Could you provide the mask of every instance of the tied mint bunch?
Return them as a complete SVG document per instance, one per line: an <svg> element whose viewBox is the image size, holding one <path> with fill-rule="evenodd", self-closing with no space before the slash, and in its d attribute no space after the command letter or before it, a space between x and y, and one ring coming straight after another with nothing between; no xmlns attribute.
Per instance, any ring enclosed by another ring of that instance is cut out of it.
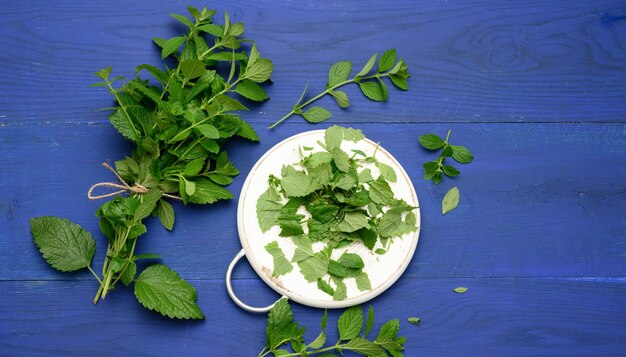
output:
<svg viewBox="0 0 626 357"><path fill-rule="evenodd" d="M372 289L368 274L364 271L365 265L361 255L347 252L333 258L333 252L349 245L363 245L373 253L381 255L387 252L393 239L416 230L415 208L402 199L396 198L389 183L396 182L397 176L393 168L376 159L376 149L371 156L360 150L351 150L350 155L340 148L344 141L358 142L365 138L360 130L331 125L324 133L324 142L318 142L323 150L314 152L312 147L302 147L301 160L293 165L284 165L280 178L270 175L268 188L258 199L256 207L259 226L264 233L276 225L280 227L279 236L288 238L296 247L293 257L289 260L276 240L265 246L266 251L272 255L274 264L273 275L277 277L291 272L295 263L306 281L312 283L335 300L344 300L347 296L346 279L355 279L357 290L364 291Z"/></svg>
<svg viewBox="0 0 626 357"><path fill-rule="evenodd" d="M361 306L354 306L344 311L339 318L337 325L339 335L339 339L335 344L326 347L327 337L325 332L327 323L327 311L323 316L321 322L321 332L311 343L305 344L303 336L305 331L305 327L300 327L293 319L293 314L287 300L283 298L276 303L269 313L266 332L267 341L265 346L257 357L271 356L282 357L319 355L320 357L341 356L346 351L351 351L360 355L367 356L385 357L390 355L396 357L403 356L404 345L407 341L406 337L398 335L400 326L399 319L395 319L385 322L374 339L369 339L368 336L374 326L374 309L370 306L365 319ZM293 352L281 347L289 343Z"/></svg>
<svg viewBox="0 0 626 357"><path fill-rule="evenodd" d="M144 258L157 258L159 255L135 255L135 249L139 237L146 233L145 219L156 216L167 230L172 230L175 222L174 208L166 199L179 199L184 203L207 204L234 197L226 187L239 173L222 148L231 137L238 136L256 142L259 138L254 129L234 112L249 109L228 94L234 93L257 102L269 99L259 83L268 81L272 72L272 61L262 58L254 44L248 54L242 48L244 24L231 22L227 13L222 26L213 22L214 11L187 7L191 16L171 15L187 27L187 34L169 39L154 38L154 42L161 48L162 59L171 58L176 66L164 70L145 64L136 67L136 77L127 81L120 77L111 78L111 68L107 67L96 73L102 82L93 85L107 88L117 102L108 118L119 133L135 145L132 155L115 163L115 170L107 164L103 165L114 173L119 181L94 184L87 195L91 199L117 196L97 209L100 229L109 241L100 278L90 266L95 252L95 243L91 234L67 220L54 217L40 217L31 220L31 231L35 242L46 260L55 268L62 271L71 271L88 268L100 284L94 299L95 304L121 283L128 286L134 282L135 295L141 304L171 318L204 318L196 303L197 291L165 265L152 265L137 275L137 260ZM219 61L231 64L227 76L223 76L215 70ZM95 195L94 190L105 188L116 189L111 193ZM154 78L148 81L138 75L145 70ZM126 191L129 197L118 196Z"/></svg>
<svg viewBox="0 0 626 357"><path fill-rule="evenodd" d="M398 61L395 49L388 49L380 58L375 73L371 74L377 59L377 54L372 55L362 69L354 77L349 78L352 71L352 61L340 61L332 65L329 70L326 90L306 101L302 102L308 88L308 83L291 111L269 127L273 128L294 114L301 116L310 123L319 123L327 120L333 115L323 107L317 106L311 107L305 111L304 108L326 95L331 95L342 110L350 106L349 98L345 92L337 89L351 83L357 83L362 93L369 99L375 101L386 101L388 97L388 88L383 80L386 76L398 88L402 90L408 90L407 80L410 76L407 70L407 66L401 57Z"/></svg>

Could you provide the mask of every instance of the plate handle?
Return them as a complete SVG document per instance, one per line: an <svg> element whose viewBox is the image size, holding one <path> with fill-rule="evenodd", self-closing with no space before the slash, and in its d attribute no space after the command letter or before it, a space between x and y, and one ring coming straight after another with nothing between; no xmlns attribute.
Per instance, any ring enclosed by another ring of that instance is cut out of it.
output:
<svg viewBox="0 0 626 357"><path fill-rule="evenodd" d="M230 297L233 301L237 305L241 308L249 312L258 313L264 313L269 311L273 307L275 303L271 305L264 307L253 307L242 302L235 294L232 288L231 280L232 272L235 266L241 258L245 257L245 250L243 249L238 252L229 265L226 274L226 279L225 279L227 291Z"/></svg>

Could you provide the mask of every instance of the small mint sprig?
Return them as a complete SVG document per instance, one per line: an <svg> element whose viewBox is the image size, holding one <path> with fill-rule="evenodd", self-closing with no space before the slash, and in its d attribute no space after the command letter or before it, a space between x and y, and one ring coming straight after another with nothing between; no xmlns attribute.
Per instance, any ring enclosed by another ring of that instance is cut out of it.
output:
<svg viewBox="0 0 626 357"><path fill-rule="evenodd" d="M451 145L449 142L451 131L449 129L445 140L435 134L428 134L420 136L419 141L422 146L429 150L437 150L442 149L439 158L433 161L424 164L424 180L431 180L436 184L440 183L445 173L446 176L453 177L459 175L460 171L456 168L450 165L444 165L445 159L451 157L459 163L466 164L473 161L473 156L469 150L466 147L458 145Z"/></svg>
<svg viewBox="0 0 626 357"><path fill-rule="evenodd" d="M407 70L407 66L402 58L397 61L396 50L392 48L384 52L379 61L377 71L373 74L369 75L373 68L377 58L377 54L372 55L361 71L352 78L348 78L352 71L352 61L339 61L332 65L328 74L328 80L325 91L302 103L302 101L308 88L308 83L291 111L269 127L273 128L294 114L301 116L310 123L318 123L328 120L332 115L328 110L319 106L312 107L304 112L304 108L326 95L331 95L342 110L350 106L350 102L346 93L336 89L351 83L357 83L365 96L369 99L375 101L386 101L388 97L388 88L382 78L388 77L395 86L402 90L408 90L407 80L410 76Z"/></svg>

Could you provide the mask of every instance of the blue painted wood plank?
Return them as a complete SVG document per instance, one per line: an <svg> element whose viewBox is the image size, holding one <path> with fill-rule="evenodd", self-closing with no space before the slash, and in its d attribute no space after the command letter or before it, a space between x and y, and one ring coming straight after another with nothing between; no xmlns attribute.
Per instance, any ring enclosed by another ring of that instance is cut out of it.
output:
<svg viewBox="0 0 626 357"><path fill-rule="evenodd" d="M621 355L626 349L626 305L623 298L626 291L626 281L600 281L552 279L427 279L414 278L403 280L372 302L376 315L373 335L384 321L399 317L401 326L400 333L408 338L405 356L463 355L468 356L501 355ZM177 355L256 356L265 342L266 316L245 313L228 300L222 281L202 280L193 282L199 289L199 304L209 318L205 321L170 321L140 307L131 292L123 289L108 296L107 300L95 306L91 302L94 287L78 282L60 281L48 282L0 282L3 302L0 306L0 347L3 355L97 355L113 352L117 355L139 355L168 356ZM305 337L309 342L318 334L322 311L292 304L296 321L308 328ZM259 302L268 302L275 297L259 280L236 281L236 288L248 298L257 297ZM340 310L329 311L328 325L329 343L337 340L336 323ZM405 319L414 315L422 319L419 326L410 325ZM451 289L461 285L470 288L466 294L456 294Z"/></svg>
<svg viewBox="0 0 626 357"><path fill-rule="evenodd" d="M626 126L622 124L603 125L593 124L562 125L556 124L460 124L449 125L414 124L364 124L358 126L371 138L389 150L405 168L412 179L420 199L423 227L416 255L406 274L411 277L475 277L626 276L626 222L623 214L626 210ZM56 215L69 218L95 234L99 243L94 266L98 271L106 248L94 214L101 202L88 201L85 194L92 183L113 180L113 176L99 165L102 161L119 159L130 152L129 146L109 125L25 124L0 127L0 147L4 148L0 161L0 250L12 259L0 261L0 279L63 279L68 276L51 270L37 252L29 234L28 218L41 215ZM166 232L155 219L150 222L147 235L142 237L138 247L139 251L162 254L164 261L187 278L214 279L222 278L229 261L240 248L236 227L236 200L203 207L175 205L178 214L174 233ZM446 179L438 186L422 179L422 163L437 157L418 146L416 137L429 131L444 135L452 128L451 143L468 146L475 154L475 162L461 167L462 173L457 179ZM321 129L327 126L288 124L271 133L258 125L261 143L235 142L227 149L234 163L243 173L230 187L237 197L247 172L265 151L282 139L308 129ZM445 216L440 215L441 200L445 192L455 184L461 190L461 202L458 209ZM255 277L254 273L247 267L240 272L240 277ZM91 277L85 273L69 276L78 279Z"/></svg>
<svg viewBox="0 0 626 357"><path fill-rule="evenodd" d="M344 2L326 1L284 3L280 1L261 2L246 0L208 4L199 2L192 4L213 6L221 12L229 11L233 19L245 22L248 36L256 41L263 54L275 61L274 84L267 89L272 100L256 108L253 120L267 124L281 117L293 104L307 81L311 81L310 90L322 90L329 66L335 61L349 59L359 67L373 54L394 46L405 59L412 74L409 93L391 90L389 103L369 103L354 86L347 89L354 106L346 111L338 110L330 100L323 101L335 115L334 122L376 121L415 122L624 122L626 107L626 19L626 5L622 0L576 2L555 0L543 1L421 1L407 0L388 2L373 0ZM0 122L29 121L83 122L101 121L104 115L93 111L111 104L110 96L100 89L86 87L96 79L91 73L110 64L118 75L132 76L134 67L142 63L160 64L160 57L150 38L178 36L182 28L166 14L184 12L182 3L155 1L127 2L118 0L107 2L61 2L51 6L45 1L4 1L0 12L0 63L0 74L3 84L0 88Z"/></svg>

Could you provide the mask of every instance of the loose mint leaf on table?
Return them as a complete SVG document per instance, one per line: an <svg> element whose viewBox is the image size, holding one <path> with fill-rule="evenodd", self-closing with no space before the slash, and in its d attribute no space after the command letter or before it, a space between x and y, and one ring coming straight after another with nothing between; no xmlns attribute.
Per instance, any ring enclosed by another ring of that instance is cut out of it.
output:
<svg viewBox="0 0 626 357"><path fill-rule="evenodd" d="M445 214L455 209L458 205L460 199L460 195L459 190L456 186L452 188L445 194L445 195L442 201L442 214Z"/></svg>
<svg viewBox="0 0 626 357"><path fill-rule="evenodd" d="M175 272L164 265L157 264L147 268L140 274L135 283L135 294L140 303L148 309L157 311L163 315L171 318L188 319L202 319L205 317L196 303L198 297L195 288L185 281Z"/></svg>
<svg viewBox="0 0 626 357"><path fill-rule="evenodd" d="M388 77L397 88L404 90L408 89L407 79L410 75L403 59L397 60L395 49L388 49L381 57L375 74L369 75L376 61L377 55L375 54L371 57L359 73L349 79L353 64L349 61L340 61L335 63L330 67L325 90L307 101L302 101L307 90L308 84L291 111L269 127L273 128L288 118L293 115L299 115L309 122L316 123L324 121L331 117L331 113L320 107L315 107L317 112L304 111L304 108L326 95L331 95L335 100L340 108L346 108L350 106L350 101L346 93L336 89L351 83L357 83L363 94L369 99L375 101L384 101L388 99L388 90L383 78Z"/></svg>
<svg viewBox="0 0 626 357"><path fill-rule="evenodd" d="M468 288L464 287L456 287L458 288L454 288L453 290L455 293L462 294L468 291Z"/></svg>
<svg viewBox="0 0 626 357"><path fill-rule="evenodd" d="M91 234L78 225L70 222L69 220L56 217L39 217L30 219L30 227L34 242L42 253L45 260L55 269L65 272L73 271L89 267L92 259L95 253L95 241Z"/></svg>
<svg viewBox="0 0 626 357"><path fill-rule="evenodd" d="M339 318L338 322L338 326L339 336L340 340L349 340L353 339L359 335L363 327L364 320L361 305L357 306L354 306L350 308L343 312Z"/></svg>
<svg viewBox="0 0 626 357"><path fill-rule="evenodd" d="M418 317L410 317L406 320L410 323L416 325L418 325L420 321L420 318Z"/></svg>

